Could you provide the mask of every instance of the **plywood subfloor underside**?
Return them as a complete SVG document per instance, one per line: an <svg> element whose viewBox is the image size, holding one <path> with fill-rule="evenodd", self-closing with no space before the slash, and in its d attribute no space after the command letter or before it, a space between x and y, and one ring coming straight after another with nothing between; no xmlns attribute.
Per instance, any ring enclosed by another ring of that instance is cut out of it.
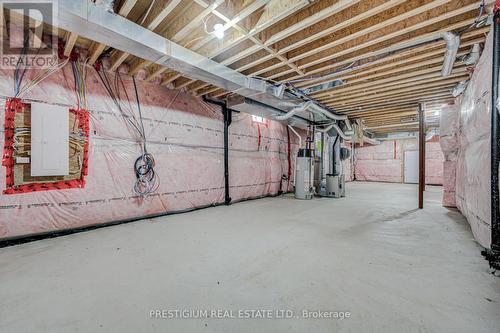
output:
<svg viewBox="0 0 500 333"><path fill-rule="evenodd" d="M426 210L416 212L416 187L411 185L368 183L348 183L348 197L340 200L324 199L300 201L287 197L258 200L118 226L0 249L0 332L99 332L344 332L499 332L500 280L491 275L466 222L459 213L440 207L440 188L428 188ZM171 320L149 319L151 309L273 309L350 311L353 318L346 320L290 320L185 319Z"/></svg>

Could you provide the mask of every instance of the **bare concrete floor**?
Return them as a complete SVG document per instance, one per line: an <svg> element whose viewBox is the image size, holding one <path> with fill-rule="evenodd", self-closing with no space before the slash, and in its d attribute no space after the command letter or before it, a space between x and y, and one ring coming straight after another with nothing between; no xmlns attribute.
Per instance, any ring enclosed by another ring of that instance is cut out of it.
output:
<svg viewBox="0 0 500 333"><path fill-rule="evenodd" d="M300 201L287 197L264 199L118 226L0 249L0 332L319 332L500 332L500 279L491 275L466 222L459 213L440 207L440 188L430 188L426 194L426 210L416 211L416 186L372 183L348 184L348 197L344 199L316 199L312 201ZM233 316L239 317L238 310L294 310L291 319L150 319L150 310L233 310ZM350 319L303 319L303 309L351 312Z"/></svg>

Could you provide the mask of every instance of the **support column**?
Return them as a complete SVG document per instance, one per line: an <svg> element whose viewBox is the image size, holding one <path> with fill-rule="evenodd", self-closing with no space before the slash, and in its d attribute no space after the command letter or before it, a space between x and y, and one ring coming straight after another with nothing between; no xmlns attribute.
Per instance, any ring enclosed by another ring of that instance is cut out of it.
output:
<svg viewBox="0 0 500 333"><path fill-rule="evenodd" d="M222 107L222 109L224 120L224 159L225 193L225 204L230 206L231 200L230 194L229 179L229 127L232 121L232 111L226 107L225 103Z"/></svg>
<svg viewBox="0 0 500 333"><path fill-rule="evenodd" d="M425 128L425 121L424 106L421 102L418 107L419 121L419 179L418 208L423 210L424 204L425 177L425 135L426 137Z"/></svg>

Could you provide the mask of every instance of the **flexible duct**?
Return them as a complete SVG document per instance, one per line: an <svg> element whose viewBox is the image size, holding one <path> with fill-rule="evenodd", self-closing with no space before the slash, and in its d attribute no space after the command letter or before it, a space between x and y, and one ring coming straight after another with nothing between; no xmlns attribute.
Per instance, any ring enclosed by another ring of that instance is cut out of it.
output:
<svg viewBox="0 0 500 333"><path fill-rule="evenodd" d="M460 44L460 36L450 32L445 32L442 36L446 43L446 50L444 58L444 61L441 73L443 77L447 77L451 74L456 57Z"/></svg>
<svg viewBox="0 0 500 333"><path fill-rule="evenodd" d="M275 117L276 120L287 120L293 116L297 113L302 112L311 112L324 115L326 117L332 120L341 121L347 121L348 117L345 115L337 115L314 103L310 101L305 102L294 108L286 114L282 116ZM348 128L351 127L349 123Z"/></svg>
<svg viewBox="0 0 500 333"><path fill-rule="evenodd" d="M337 123L333 123L322 129L316 128L316 132L317 131L321 133L325 133L329 132L332 128L336 130L340 137L346 141L348 141L352 140L352 136L350 136L346 135L338 125Z"/></svg>
<svg viewBox="0 0 500 333"><path fill-rule="evenodd" d="M332 129L333 128L333 124L330 125L322 129L318 128L316 128L316 132L317 131L321 133L326 133Z"/></svg>
<svg viewBox="0 0 500 333"><path fill-rule="evenodd" d="M333 123L332 126L337 132L341 138L347 141L349 141L353 138L351 136L347 136L340 128L338 125L339 124Z"/></svg>
<svg viewBox="0 0 500 333"><path fill-rule="evenodd" d="M378 145L382 143L379 140L367 137L368 136L364 136L363 139L363 141L369 143L373 145Z"/></svg>
<svg viewBox="0 0 500 333"><path fill-rule="evenodd" d="M313 112L321 113L322 114L328 118L334 120L340 121L344 121L347 120L348 117L345 115L338 115L334 114L322 107L316 104L311 104L309 109Z"/></svg>
<svg viewBox="0 0 500 333"><path fill-rule="evenodd" d="M334 123L322 129L317 129L315 130L321 133L326 133L332 129L332 128L336 130L339 136L346 141L355 142L357 142L356 141L353 136L349 136L344 133L336 123ZM381 142L379 140L370 138L368 136L364 135L363 136L363 141L369 143L373 145L379 145Z"/></svg>
<svg viewBox="0 0 500 333"><path fill-rule="evenodd" d="M290 111L284 115L278 116L275 117L276 120L283 121L288 119L295 115L296 113L301 112L302 112L308 109L311 103L312 102L306 102L294 108Z"/></svg>
<svg viewBox="0 0 500 333"><path fill-rule="evenodd" d="M349 131L353 131L353 128L349 119L347 118L346 117L345 122L346 126L348 130Z"/></svg>
<svg viewBox="0 0 500 333"><path fill-rule="evenodd" d="M476 43L476 44L473 45L471 51L464 59L464 63L467 65L475 65L479 59L480 57L481 47L479 46L481 45Z"/></svg>

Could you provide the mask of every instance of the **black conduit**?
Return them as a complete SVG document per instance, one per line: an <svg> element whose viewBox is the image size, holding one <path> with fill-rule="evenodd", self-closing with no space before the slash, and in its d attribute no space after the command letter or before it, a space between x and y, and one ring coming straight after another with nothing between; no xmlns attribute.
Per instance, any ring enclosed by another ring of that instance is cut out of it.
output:
<svg viewBox="0 0 500 333"><path fill-rule="evenodd" d="M232 121L232 110L227 107L225 101L209 99L204 96L204 101L208 103L214 104L220 106L223 115L224 127L224 167L225 189L225 204L230 205L232 200L230 196L229 175L229 127Z"/></svg>
<svg viewBox="0 0 500 333"><path fill-rule="evenodd" d="M493 46L492 69L492 84L491 103L492 107L491 111L491 237L491 252L488 258L490 262L490 266L496 269L500 269L500 218L499 179L500 143L500 119L496 105L498 99L499 77L500 49L500 25L499 21L500 15L498 9L495 13L493 23Z"/></svg>

